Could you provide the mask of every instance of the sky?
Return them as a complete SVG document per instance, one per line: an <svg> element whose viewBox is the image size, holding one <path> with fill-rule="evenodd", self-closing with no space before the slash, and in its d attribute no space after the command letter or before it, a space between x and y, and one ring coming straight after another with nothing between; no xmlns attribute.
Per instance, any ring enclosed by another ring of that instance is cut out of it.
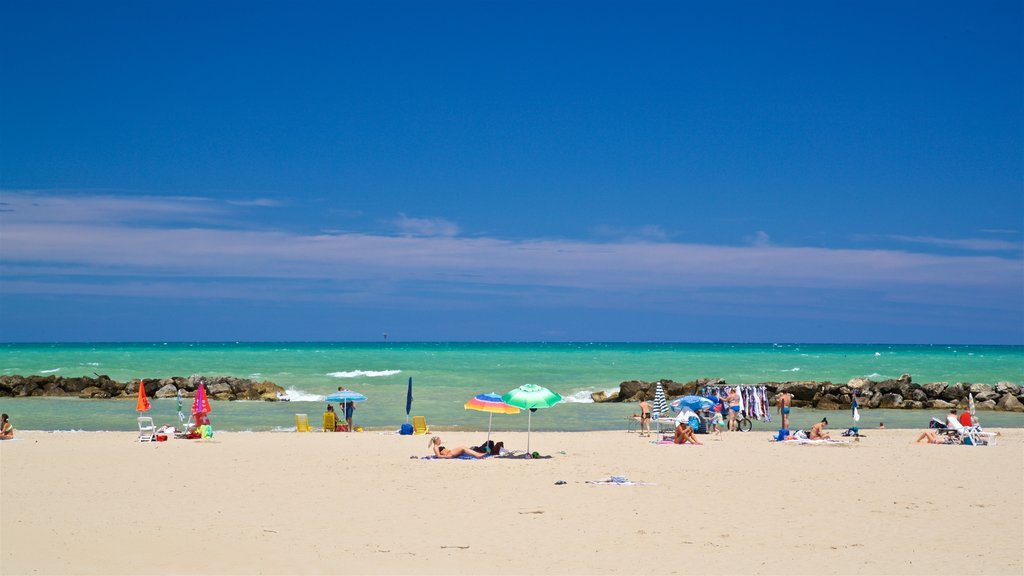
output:
<svg viewBox="0 0 1024 576"><path fill-rule="evenodd" d="M0 5L0 342L172 341L381 341L481 341L774 342L1024 344L1024 5L1019 2L538 2L3 1Z"/></svg>

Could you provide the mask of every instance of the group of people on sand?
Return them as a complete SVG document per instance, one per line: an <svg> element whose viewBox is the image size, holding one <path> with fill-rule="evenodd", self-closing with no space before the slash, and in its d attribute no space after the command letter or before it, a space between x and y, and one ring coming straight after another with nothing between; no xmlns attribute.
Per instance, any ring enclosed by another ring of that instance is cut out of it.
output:
<svg viewBox="0 0 1024 576"><path fill-rule="evenodd" d="M961 432L966 428L970 428L974 425L970 413L966 411L958 416L956 409L951 409L946 419L945 429ZM927 430L922 432L914 443L940 444L952 443L949 437L932 430Z"/></svg>
<svg viewBox="0 0 1024 576"><path fill-rule="evenodd" d="M336 413L333 405L328 403L326 410L327 413L337 414L335 418L335 431L342 431L353 432L353 419L355 407L355 402L344 402L344 419L346 424L341 424L340 414ZM341 392L346 389L343 387L339 387L337 391Z"/></svg>

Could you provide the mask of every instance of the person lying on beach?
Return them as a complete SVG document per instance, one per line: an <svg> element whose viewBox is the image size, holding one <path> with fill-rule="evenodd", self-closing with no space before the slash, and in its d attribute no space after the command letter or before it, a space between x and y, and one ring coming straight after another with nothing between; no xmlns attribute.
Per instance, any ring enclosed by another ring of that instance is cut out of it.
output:
<svg viewBox="0 0 1024 576"><path fill-rule="evenodd" d="M12 424L10 423L8 414L5 413L0 416L0 440L9 440L14 438L14 429Z"/></svg>
<svg viewBox="0 0 1024 576"><path fill-rule="evenodd" d="M823 418L820 422L813 425L808 433L808 438L812 440L829 440L830 436L828 432L823 429L828 425L827 418Z"/></svg>
<svg viewBox="0 0 1024 576"><path fill-rule="evenodd" d="M924 431L917 439L915 443L939 444L943 444L947 443L947 439L943 437L941 439L938 434L932 431Z"/></svg>
<svg viewBox="0 0 1024 576"><path fill-rule="evenodd" d="M452 448L447 448L441 445L441 439L437 435L431 438L428 446L432 448L435 457L445 459L458 458L464 454L468 454L476 458L484 457L486 454L464 446L460 446Z"/></svg>

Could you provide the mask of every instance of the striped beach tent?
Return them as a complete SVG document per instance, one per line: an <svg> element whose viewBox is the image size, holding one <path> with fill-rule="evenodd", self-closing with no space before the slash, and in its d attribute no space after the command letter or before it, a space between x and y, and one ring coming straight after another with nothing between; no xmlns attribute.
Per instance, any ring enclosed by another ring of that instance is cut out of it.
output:
<svg viewBox="0 0 1024 576"><path fill-rule="evenodd" d="M655 394L653 402L653 411L655 414L662 415L668 412L668 408L669 408L662 383L659 381L656 386Z"/></svg>

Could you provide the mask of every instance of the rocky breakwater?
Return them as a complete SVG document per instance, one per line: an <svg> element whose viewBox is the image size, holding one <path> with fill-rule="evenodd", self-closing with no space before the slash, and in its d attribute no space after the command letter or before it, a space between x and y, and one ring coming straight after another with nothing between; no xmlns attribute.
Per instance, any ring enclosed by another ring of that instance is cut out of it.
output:
<svg viewBox="0 0 1024 576"><path fill-rule="evenodd" d="M949 384L945 382L922 384L914 383L910 375L905 374L897 379L875 381L865 378L855 378L844 384L813 381L762 382L755 385L765 387L769 394L771 405L775 405L777 397L784 392L791 393L793 407L806 407L824 410L850 409L855 390L861 408L908 409L967 409L970 395L974 396L976 409L1018 412L1024 412L1024 389L1019 385L1009 382L1000 382L996 384L968 383ZM695 393L704 385L729 385L724 379L701 378L684 384L667 379L652 382L636 381L621 382L618 393L608 394L600 392L591 395L594 402L634 402L644 398L652 400L657 383L661 382L668 399Z"/></svg>
<svg viewBox="0 0 1024 576"><path fill-rule="evenodd" d="M186 377L148 378L126 382L118 382L103 374L92 377L77 377L0 375L0 397L72 397L92 399L135 399L141 382L149 398L174 398L180 389L184 397L194 397L199 382L204 382L209 400L251 400L278 401L285 392L283 388L270 381L261 382L228 376L209 376L195 375Z"/></svg>

